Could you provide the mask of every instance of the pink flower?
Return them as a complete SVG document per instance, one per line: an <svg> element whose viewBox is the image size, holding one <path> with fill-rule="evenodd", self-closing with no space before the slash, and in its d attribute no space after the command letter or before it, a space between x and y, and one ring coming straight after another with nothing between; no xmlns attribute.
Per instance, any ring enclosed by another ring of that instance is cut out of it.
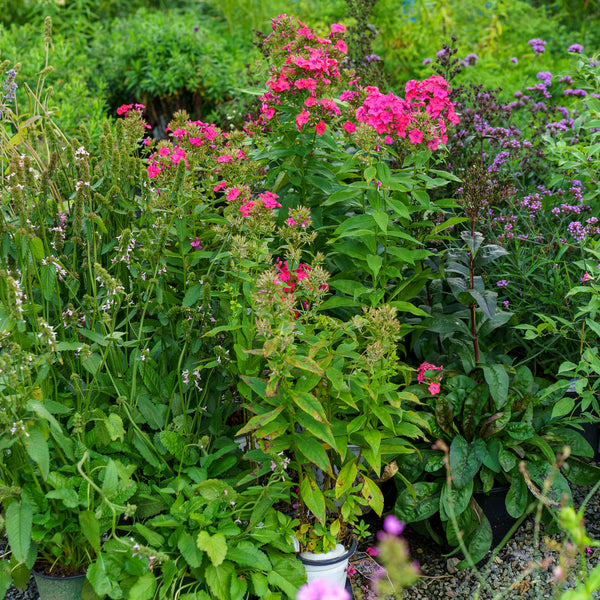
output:
<svg viewBox="0 0 600 600"><path fill-rule="evenodd" d="M389 514L385 517L383 525L385 531L393 535L399 535L403 532L405 527L403 523L394 515Z"/></svg>
<svg viewBox="0 0 600 600"><path fill-rule="evenodd" d="M423 362L418 368L417 379L418 383L423 383L425 380L425 372L427 371L438 370L442 371L444 370L443 366L437 366L427 362Z"/></svg>
<svg viewBox="0 0 600 600"><path fill-rule="evenodd" d="M349 133L353 133L356 129L356 125L354 123L350 122L345 122L342 127L343 127L344 130Z"/></svg>
<svg viewBox="0 0 600 600"><path fill-rule="evenodd" d="M324 121L320 120L315 127L317 135L321 135L325 133L326 129L326 125Z"/></svg>
<svg viewBox="0 0 600 600"><path fill-rule="evenodd" d="M191 243L191 247L195 248L199 250L202 248L201 242L199 238L197 236Z"/></svg>
<svg viewBox="0 0 600 600"><path fill-rule="evenodd" d="M254 207L257 203L256 201L249 200L249 201L242 205L239 210L245 218L246 217L250 215Z"/></svg>
<svg viewBox="0 0 600 600"><path fill-rule="evenodd" d="M366 550L366 552L369 556L374 557L378 556L378 549L375 547L367 547Z"/></svg>
<svg viewBox="0 0 600 600"><path fill-rule="evenodd" d="M423 139L423 132L419 130L415 129L409 131L408 135L409 139L412 144L418 144L422 143Z"/></svg>
<svg viewBox="0 0 600 600"><path fill-rule="evenodd" d="M259 194L258 197L262 199L263 203L266 208L272 209L283 206L275 199L280 197L279 196L269 191L267 191L262 194Z"/></svg>
<svg viewBox="0 0 600 600"><path fill-rule="evenodd" d="M177 164L181 159L185 160L185 150L182 148L177 148L173 153L171 157L172 163Z"/></svg>
<svg viewBox="0 0 600 600"><path fill-rule="evenodd" d="M217 158L217 162L222 163L228 163L233 161L233 158L229 155L222 155Z"/></svg>
<svg viewBox="0 0 600 600"><path fill-rule="evenodd" d="M124 104L117 108L117 114L120 115L126 114L133 108L133 104Z"/></svg>
<svg viewBox="0 0 600 600"><path fill-rule="evenodd" d="M227 186L227 182L224 180L223 180L217 184L213 189L214 193L215 192L219 191Z"/></svg>
<svg viewBox="0 0 600 600"><path fill-rule="evenodd" d="M163 146L159 148L158 152L159 156L164 157L169 155L170 153L170 148L167 146Z"/></svg>
<svg viewBox="0 0 600 600"><path fill-rule="evenodd" d="M589 280L594 279L588 274L587 270L584 275L581 279L581 283L583 283Z"/></svg>
<svg viewBox="0 0 600 600"><path fill-rule="evenodd" d="M298 114L295 119L299 131L303 130L302 129L302 126L308 122L310 115L311 114L307 111L304 110Z"/></svg>
<svg viewBox="0 0 600 600"><path fill-rule="evenodd" d="M311 107L318 103L317 102L316 98L313 96L308 96L304 102L305 106L310 107Z"/></svg>
<svg viewBox="0 0 600 600"><path fill-rule="evenodd" d="M345 26L342 24L337 24L337 23L331 25L331 32L334 33L344 33L345 31Z"/></svg>
<svg viewBox="0 0 600 600"><path fill-rule="evenodd" d="M262 112L262 113L265 119L268 120L272 119L274 117L275 113L275 109L271 107L266 109Z"/></svg>
<svg viewBox="0 0 600 600"><path fill-rule="evenodd" d="M158 166L154 161L147 169L148 174L149 178L153 178L158 176L160 172L160 168Z"/></svg>
<svg viewBox="0 0 600 600"><path fill-rule="evenodd" d="M348 50L347 44L342 40L338 40L335 46L338 51L344 54L347 54Z"/></svg>
<svg viewBox="0 0 600 600"><path fill-rule="evenodd" d="M315 579L308 583L301 586L297 593L296 600L350 600L351 596L344 588L338 584L327 579Z"/></svg>
<svg viewBox="0 0 600 600"><path fill-rule="evenodd" d="M144 138L142 142L143 145L147 146L151 145L152 142L151 141L149 138Z"/></svg>
<svg viewBox="0 0 600 600"><path fill-rule="evenodd" d="M289 226L293 226L296 225L296 221L291 217L290 217L286 220L286 224Z"/></svg>
<svg viewBox="0 0 600 600"><path fill-rule="evenodd" d="M240 189L236 187L232 187L229 191L226 196L226 200L229 201L233 201L237 199L241 192L241 190Z"/></svg>
<svg viewBox="0 0 600 600"><path fill-rule="evenodd" d="M429 386L428 389L431 395L435 395L439 393L441 389L440 384L436 382L432 382Z"/></svg>
<svg viewBox="0 0 600 600"><path fill-rule="evenodd" d="M189 143L195 146L202 146L203 142L202 138L198 137L193 137L188 139Z"/></svg>

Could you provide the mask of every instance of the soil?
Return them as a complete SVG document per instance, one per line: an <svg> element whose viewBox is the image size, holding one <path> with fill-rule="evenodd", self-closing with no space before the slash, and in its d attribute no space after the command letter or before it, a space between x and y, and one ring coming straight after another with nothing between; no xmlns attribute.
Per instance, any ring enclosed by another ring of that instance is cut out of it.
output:
<svg viewBox="0 0 600 600"><path fill-rule="evenodd" d="M53 564L47 561L39 560L35 563L33 570L34 571L39 574L51 577L70 577L85 574L85 570L80 568L75 570L61 565L57 563Z"/></svg>

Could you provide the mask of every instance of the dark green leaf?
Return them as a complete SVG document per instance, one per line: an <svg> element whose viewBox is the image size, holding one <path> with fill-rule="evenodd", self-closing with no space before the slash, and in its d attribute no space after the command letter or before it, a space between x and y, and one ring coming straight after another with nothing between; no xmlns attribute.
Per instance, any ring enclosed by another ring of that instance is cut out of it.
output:
<svg viewBox="0 0 600 600"><path fill-rule="evenodd" d="M459 488L465 487L468 483L472 481L483 463L486 452L486 446L484 441L480 439L475 440L469 444L462 436L456 435L451 443L449 456L450 468L453 480L453 485Z"/></svg>
<svg viewBox="0 0 600 600"><path fill-rule="evenodd" d="M411 490L406 489L399 493L395 506L394 513L401 520L406 523L420 521L429 518L439 511L440 505L441 484L438 482L419 482L413 485L416 498L411 494Z"/></svg>

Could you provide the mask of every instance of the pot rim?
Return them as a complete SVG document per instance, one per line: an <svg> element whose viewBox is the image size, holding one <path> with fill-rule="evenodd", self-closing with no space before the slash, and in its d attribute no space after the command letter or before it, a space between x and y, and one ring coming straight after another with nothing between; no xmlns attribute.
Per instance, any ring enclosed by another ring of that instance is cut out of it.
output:
<svg viewBox="0 0 600 600"><path fill-rule="evenodd" d="M40 577L44 579L53 580L68 580L82 578L86 578L86 573L76 575L62 576L56 576L43 574L36 571L33 568L31 572L37 577Z"/></svg>
<svg viewBox="0 0 600 600"><path fill-rule="evenodd" d="M304 565L313 566L327 566L337 564L342 562L348 559L355 553L357 546L357 539L353 537L349 548L343 555L328 559L321 560L317 560L301 557L303 556L299 555L300 560Z"/></svg>

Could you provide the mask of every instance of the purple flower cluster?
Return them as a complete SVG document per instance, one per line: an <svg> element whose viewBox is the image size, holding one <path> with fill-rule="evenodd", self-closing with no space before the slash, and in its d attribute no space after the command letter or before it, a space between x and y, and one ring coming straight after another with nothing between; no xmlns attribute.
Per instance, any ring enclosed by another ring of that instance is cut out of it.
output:
<svg viewBox="0 0 600 600"><path fill-rule="evenodd" d="M468 55L461 62L462 66L466 67L468 66L472 66L476 65L477 62L479 57L476 54L472 53Z"/></svg>
<svg viewBox="0 0 600 600"><path fill-rule="evenodd" d="M536 78L542 80L543 84L547 87L551 85L551 83L553 76L551 72L546 71L542 71L537 73Z"/></svg>
<svg viewBox="0 0 600 600"><path fill-rule="evenodd" d="M581 54L583 51L583 46L579 44L572 44L567 50L568 52L573 53Z"/></svg>
<svg viewBox="0 0 600 600"><path fill-rule="evenodd" d="M537 39L532 39L528 41L528 43L533 49L536 55L537 55L541 54L545 52L545 48L546 42L543 40L536 38Z"/></svg>
<svg viewBox="0 0 600 600"><path fill-rule="evenodd" d="M587 96L587 91L586 91L582 89L574 89L568 88L563 91L563 95L570 96L583 97Z"/></svg>

